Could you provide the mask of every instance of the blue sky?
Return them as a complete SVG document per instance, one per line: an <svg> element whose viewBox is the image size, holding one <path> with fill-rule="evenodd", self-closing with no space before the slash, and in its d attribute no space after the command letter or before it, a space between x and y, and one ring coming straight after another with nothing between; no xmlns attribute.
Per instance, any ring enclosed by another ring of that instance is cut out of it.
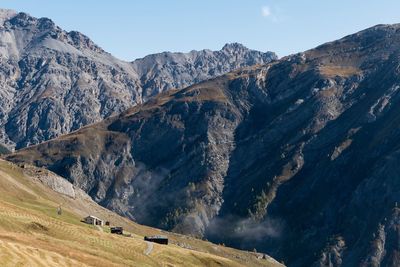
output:
<svg viewBox="0 0 400 267"><path fill-rule="evenodd" d="M65 30L77 30L87 35L104 49L119 58L129 61L153 53L165 51L180 51L184 52L206 48L218 51L227 42L240 42L250 48L264 51L271 50L282 56L306 50L328 41L334 40L374 25L384 23L400 23L400 0L375 1L367 0L203 0L147 0L143 1L125 0L104 1L100 0L0 0L0 7L26 12L37 17L49 17Z"/></svg>

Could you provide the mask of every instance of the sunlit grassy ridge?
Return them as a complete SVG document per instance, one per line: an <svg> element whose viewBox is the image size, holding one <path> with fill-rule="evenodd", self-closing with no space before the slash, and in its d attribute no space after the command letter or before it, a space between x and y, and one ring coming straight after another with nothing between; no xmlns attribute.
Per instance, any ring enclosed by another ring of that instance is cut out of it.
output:
<svg viewBox="0 0 400 267"><path fill-rule="evenodd" d="M0 266L280 266L271 260L257 259L255 254L215 245L211 243L179 235L163 232L157 229L138 225L99 206L82 193L77 192L77 197L74 199L53 191L39 182L34 175L28 175L27 171L5 161L0 161ZM80 222L84 215L93 214L110 221L115 225L121 225L133 235L129 237L119 236L109 234L106 227L103 232L94 227ZM154 248L149 255L144 255L147 245L143 240L143 236L147 234L161 234L168 234L172 244L167 246L154 244ZM57 208L60 204L64 208L61 216L57 214ZM192 249L181 248L182 244ZM45 171L42 175L47 175Z"/></svg>

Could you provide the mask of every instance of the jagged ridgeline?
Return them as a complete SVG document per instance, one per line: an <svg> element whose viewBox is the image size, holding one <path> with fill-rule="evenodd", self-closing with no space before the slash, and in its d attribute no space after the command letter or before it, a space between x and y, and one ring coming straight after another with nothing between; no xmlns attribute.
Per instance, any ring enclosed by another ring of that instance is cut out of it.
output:
<svg viewBox="0 0 400 267"><path fill-rule="evenodd" d="M6 158L18 162L28 162L51 169L83 189L102 205L145 224L208 238L238 247L253 248L269 253L291 266L399 266L399 213L395 203L399 201L400 184L398 180L400 156L400 115L398 107L400 103L400 25L379 25L305 52L290 56L266 65L258 65L240 70L179 90L170 90L160 94L153 99L117 115L68 135L19 151Z"/></svg>
<svg viewBox="0 0 400 267"><path fill-rule="evenodd" d="M241 67L267 63L278 57L272 52L265 53L248 49L240 44L228 44L219 51L202 50L185 53L174 53L166 52L149 56L130 62L121 61L105 51L90 40L87 36L75 31L67 32L58 27L48 18L35 18L25 13L18 13L8 10L0 10L0 142L8 146L20 148L45 141L70 132L88 124L96 122L109 116L123 111L139 103L143 103L153 96L172 88L181 88L225 73Z"/></svg>

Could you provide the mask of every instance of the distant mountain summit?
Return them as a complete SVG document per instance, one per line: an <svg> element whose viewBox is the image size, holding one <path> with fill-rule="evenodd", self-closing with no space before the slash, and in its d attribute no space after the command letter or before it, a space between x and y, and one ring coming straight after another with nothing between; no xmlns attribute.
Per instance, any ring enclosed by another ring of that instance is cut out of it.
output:
<svg viewBox="0 0 400 267"><path fill-rule="evenodd" d="M206 79L212 78L234 69L255 64L264 64L276 59L276 55L270 52L264 53L247 49L243 47L239 49L215 51L204 50L187 53L164 53L153 55L130 62L124 62L114 57L92 42L87 36L75 31L67 32L58 27L50 19L44 18L37 19L25 13L17 13L13 11L2 9L0 15L0 142L19 148L42 142L77 129L81 127L122 111L130 107L143 102L160 92L174 88L181 88Z"/></svg>
<svg viewBox="0 0 400 267"><path fill-rule="evenodd" d="M50 20L46 18L37 19L25 13L17 13L5 19L0 28L0 141L10 146L23 147L53 138L57 136L101 119L117 111L121 111L135 103L141 101L141 94L137 76L129 63L123 62L111 56L92 42L85 36L77 32L66 32L59 28Z"/></svg>
<svg viewBox="0 0 400 267"><path fill-rule="evenodd" d="M0 9L0 22L2 23L6 20L16 15L16 12L14 10L6 9Z"/></svg>
<svg viewBox="0 0 400 267"><path fill-rule="evenodd" d="M245 51L249 49L245 47L245 46L239 43L233 42L235 43L228 43L224 45L222 49L223 51L232 52L236 52Z"/></svg>
<svg viewBox="0 0 400 267"><path fill-rule="evenodd" d="M150 55L132 62L133 67L139 75L142 86L144 100L163 91L173 88L182 88L223 74L239 68L260 64L264 64L277 59L277 57L274 53L270 52L265 53L249 49L242 45L237 43L227 44L219 51L204 50L198 51L194 50L188 53L175 53L167 52Z"/></svg>

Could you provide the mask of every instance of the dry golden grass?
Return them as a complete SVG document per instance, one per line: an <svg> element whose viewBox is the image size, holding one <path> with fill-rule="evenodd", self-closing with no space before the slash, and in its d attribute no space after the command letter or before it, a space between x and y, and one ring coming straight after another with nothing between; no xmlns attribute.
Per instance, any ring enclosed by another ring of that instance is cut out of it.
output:
<svg viewBox="0 0 400 267"><path fill-rule="evenodd" d="M78 191L75 199L62 195L51 190L39 182L35 177L35 168L21 169L11 163L0 160L0 266L169 266L281 266L275 262L256 258L254 254L220 246L207 242L183 236L136 224L109 211L99 206L88 198L84 193ZM94 227L80 222L81 218L89 213L110 221L114 225L121 225L133 235L130 237L118 236L107 233L107 229L100 231ZM143 254L147 246L143 239L143 235L164 234L169 236L171 244L167 246L155 244L152 252L148 255ZM58 216L56 210L61 203L63 210L63 214ZM193 249L185 249L175 244L184 243ZM50 175L47 171L40 170L39 175Z"/></svg>
<svg viewBox="0 0 400 267"><path fill-rule="evenodd" d="M319 66L319 70L321 74L327 77L336 77L334 76L348 77L350 76L359 74L361 72L358 68L351 66L341 66L329 65Z"/></svg>

